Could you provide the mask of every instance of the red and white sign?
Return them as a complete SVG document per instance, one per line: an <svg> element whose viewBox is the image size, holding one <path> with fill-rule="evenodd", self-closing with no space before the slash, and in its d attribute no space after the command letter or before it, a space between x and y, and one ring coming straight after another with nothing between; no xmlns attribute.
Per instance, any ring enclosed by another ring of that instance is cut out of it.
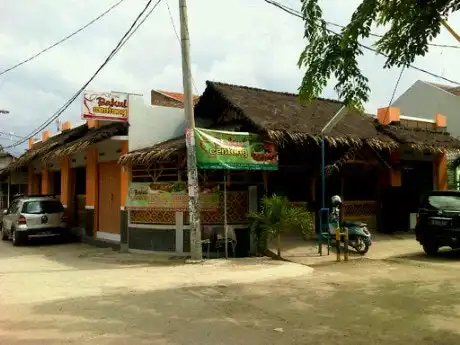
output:
<svg viewBox="0 0 460 345"><path fill-rule="evenodd" d="M82 118L85 119L99 120L114 121L128 121L128 94L101 93L85 92L83 95L83 107Z"/></svg>

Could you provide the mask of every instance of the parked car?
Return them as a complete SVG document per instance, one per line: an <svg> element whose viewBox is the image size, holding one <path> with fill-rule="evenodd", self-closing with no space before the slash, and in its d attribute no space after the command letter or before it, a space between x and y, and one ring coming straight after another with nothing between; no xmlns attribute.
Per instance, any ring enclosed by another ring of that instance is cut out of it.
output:
<svg viewBox="0 0 460 345"><path fill-rule="evenodd" d="M8 209L4 211L1 223L1 231L0 236L2 240L6 240L11 239L15 246L26 243L29 238L57 236L65 234L67 227L64 216L64 208L60 201L51 196L20 196L12 201Z"/></svg>
<svg viewBox="0 0 460 345"><path fill-rule="evenodd" d="M441 247L446 246L455 249L460 248L460 191L433 191L426 194L422 199L420 204L415 232L417 241L422 245L424 250L427 255L435 255Z"/></svg>

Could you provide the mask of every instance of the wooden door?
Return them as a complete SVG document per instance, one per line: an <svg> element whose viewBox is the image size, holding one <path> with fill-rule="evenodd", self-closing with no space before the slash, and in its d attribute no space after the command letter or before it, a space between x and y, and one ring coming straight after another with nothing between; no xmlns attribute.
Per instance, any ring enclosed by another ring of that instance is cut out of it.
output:
<svg viewBox="0 0 460 345"><path fill-rule="evenodd" d="M119 234L120 232L120 193L121 177L120 168L115 161L99 163L99 195L98 212L99 216L98 227L98 231L103 232Z"/></svg>

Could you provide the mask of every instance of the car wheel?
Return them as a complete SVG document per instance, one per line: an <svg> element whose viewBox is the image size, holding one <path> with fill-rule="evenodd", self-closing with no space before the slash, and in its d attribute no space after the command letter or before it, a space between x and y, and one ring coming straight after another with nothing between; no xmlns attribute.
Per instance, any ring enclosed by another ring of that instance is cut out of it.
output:
<svg viewBox="0 0 460 345"><path fill-rule="evenodd" d="M426 255L431 256L435 256L438 252L439 248L436 244L430 243L425 243L421 246L423 246L423 249L426 254Z"/></svg>
<svg viewBox="0 0 460 345"><path fill-rule="evenodd" d="M12 230L12 242L14 246L19 246L25 243L28 235L23 232L18 232L14 230Z"/></svg>

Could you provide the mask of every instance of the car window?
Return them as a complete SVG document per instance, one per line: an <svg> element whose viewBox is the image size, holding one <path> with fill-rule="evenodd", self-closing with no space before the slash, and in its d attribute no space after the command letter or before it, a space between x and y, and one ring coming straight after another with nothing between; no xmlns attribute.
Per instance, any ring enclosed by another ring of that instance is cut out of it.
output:
<svg viewBox="0 0 460 345"><path fill-rule="evenodd" d="M432 195L427 197L426 201L427 205L426 206L430 208L440 209L445 210L460 211L460 196L456 195Z"/></svg>
<svg viewBox="0 0 460 345"><path fill-rule="evenodd" d="M31 201L24 203L23 210L24 213L31 214L41 214L46 213L50 214L55 213L60 213L64 211L64 209L62 205L59 201L47 200L39 200L35 201Z"/></svg>

